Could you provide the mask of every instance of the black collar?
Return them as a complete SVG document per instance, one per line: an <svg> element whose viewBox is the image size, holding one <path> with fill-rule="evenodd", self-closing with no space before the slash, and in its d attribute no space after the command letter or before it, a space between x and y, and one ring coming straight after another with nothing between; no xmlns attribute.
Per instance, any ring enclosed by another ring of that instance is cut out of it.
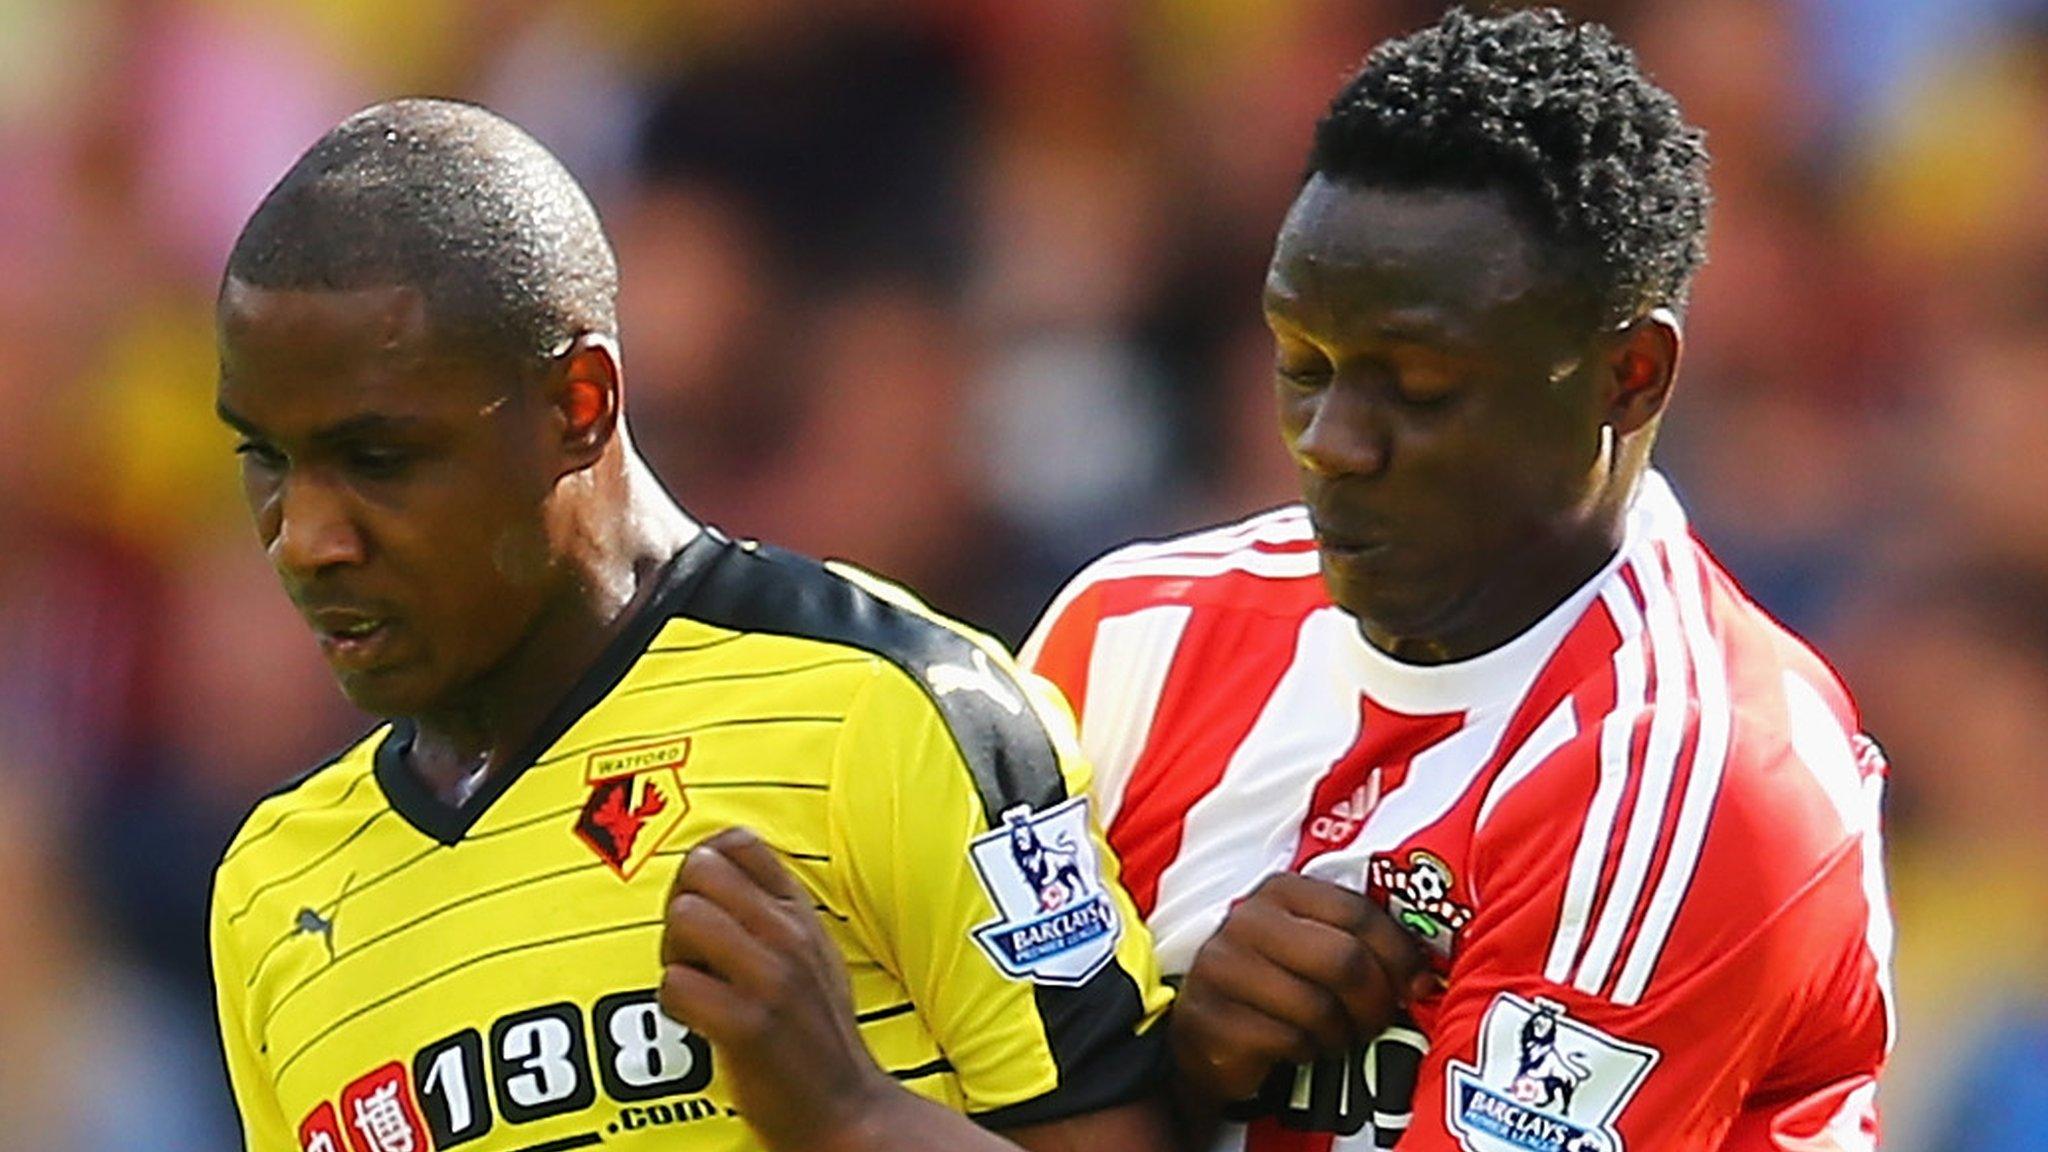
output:
<svg viewBox="0 0 2048 1152"><path fill-rule="evenodd" d="M730 541L707 526L666 563L648 600L550 712L517 756L486 779L478 790L459 805L446 804L405 762L416 733L416 725L408 718L395 719L374 753L374 774L392 808L418 830L445 845L457 844L502 794L582 716L606 697L617 685L719 555L731 546Z"/></svg>

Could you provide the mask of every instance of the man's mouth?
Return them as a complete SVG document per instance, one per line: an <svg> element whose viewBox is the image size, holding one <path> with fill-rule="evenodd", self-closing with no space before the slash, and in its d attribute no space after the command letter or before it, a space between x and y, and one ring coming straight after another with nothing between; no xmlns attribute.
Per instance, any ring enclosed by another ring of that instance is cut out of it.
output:
<svg viewBox="0 0 2048 1152"><path fill-rule="evenodd" d="M1391 546L1385 542L1350 545L1321 541L1318 550L1325 564L1332 565L1341 570L1363 569L1368 568L1377 571L1391 554Z"/></svg>
<svg viewBox="0 0 2048 1152"><path fill-rule="evenodd" d="M1390 535L1384 531L1327 525L1321 522L1314 522L1313 527L1317 547L1324 553L1353 557L1370 555L1384 550L1391 545Z"/></svg>
<svg viewBox="0 0 2048 1152"><path fill-rule="evenodd" d="M336 670L363 670L380 662L390 645L393 627L389 618L356 610L322 609L308 614L326 659Z"/></svg>

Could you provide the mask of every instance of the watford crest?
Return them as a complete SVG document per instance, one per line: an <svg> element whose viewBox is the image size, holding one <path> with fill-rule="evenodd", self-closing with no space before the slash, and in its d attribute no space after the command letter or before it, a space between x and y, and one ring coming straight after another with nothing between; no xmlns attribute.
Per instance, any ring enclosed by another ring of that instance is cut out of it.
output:
<svg viewBox="0 0 2048 1152"><path fill-rule="evenodd" d="M594 751L588 757L585 776L591 792L575 823L575 833L623 879L630 880L677 827L688 809L679 774L691 746L688 737Z"/></svg>

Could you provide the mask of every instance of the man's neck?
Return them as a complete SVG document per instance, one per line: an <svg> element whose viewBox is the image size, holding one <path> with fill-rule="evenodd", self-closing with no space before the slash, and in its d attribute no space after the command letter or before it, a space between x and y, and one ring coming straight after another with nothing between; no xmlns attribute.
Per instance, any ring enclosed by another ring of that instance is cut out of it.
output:
<svg viewBox="0 0 2048 1152"><path fill-rule="evenodd" d="M1419 665L1446 664L1470 659L1504 646L1531 629L1594 577L1614 556L1620 544L1619 534L1612 541L1593 537L1572 546L1553 549L1538 571L1525 570L1514 579L1501 581L1483 588L1464 614L1470 623L1433 636L1393 636L1361 621L1361 629L1370 644L1398 660Z"/></svg>
<svg viewBox="0 0 2048 1152"><path fill-rule="evenodd" d="M448 706L413 717L415 732L407 752L407 763L442 800L457 805L518 758L554 710L654 597L672 558L701 531L644 469L627 479L630 497L601 520L591 548L575 562L575 574L556 603L543 610L528 633L500 663Z"/></svg>
<svg viewBox="0 0 2048 1152"><path fill-rule="evenodd" d="M1575 531L1527 549L1531 561L1512 569L1503 569L1499 578L1483 586L1455 615L1460 621L1431 636L1396 636L1360 620L1360 630L1371 645L1402 662L1425 665L1444 664L1467 660L1506 645L1531 629L1595 577L1625 544L1629 508L1640 485L1641 467L1624 468L1600 493Z"/></svg>

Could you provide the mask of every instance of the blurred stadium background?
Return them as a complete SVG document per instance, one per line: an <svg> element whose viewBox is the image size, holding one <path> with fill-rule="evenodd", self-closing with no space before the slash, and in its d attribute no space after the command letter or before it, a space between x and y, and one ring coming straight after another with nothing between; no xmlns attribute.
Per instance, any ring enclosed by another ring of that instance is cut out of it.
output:
<svg viewBox="0 0 2048 1152"><path fill-rule="evenodd" d="M1014 641L1063 576L1111 542L1222 519L1287 499L1292 484L1268 414L1268 348L1256 307L1263 262L1319 108L1369 43L1435 16L1422 0L0 0L0 738L0 1146L46 1152L183 1152L236 1146L213 1047L202 922L211 861L250 800L359 732L269 575L241 510L227 436L213 424L211 293L238 223L301 148L347 111L398 93L456 94L493 104L557 150L594 191L620 250L632 426L686 505L729 529L868 564ZM1619 26L1710 135L1718 203L1676 412L1660 454L1715 548L1753 590L1843 665L1896 766L1891 818L1905 1035L1887 1089L1894 1150L2048 1149L2048 218L2048 15L2040 4L1983 0L1610 0L1566 5Z"/></svg>

